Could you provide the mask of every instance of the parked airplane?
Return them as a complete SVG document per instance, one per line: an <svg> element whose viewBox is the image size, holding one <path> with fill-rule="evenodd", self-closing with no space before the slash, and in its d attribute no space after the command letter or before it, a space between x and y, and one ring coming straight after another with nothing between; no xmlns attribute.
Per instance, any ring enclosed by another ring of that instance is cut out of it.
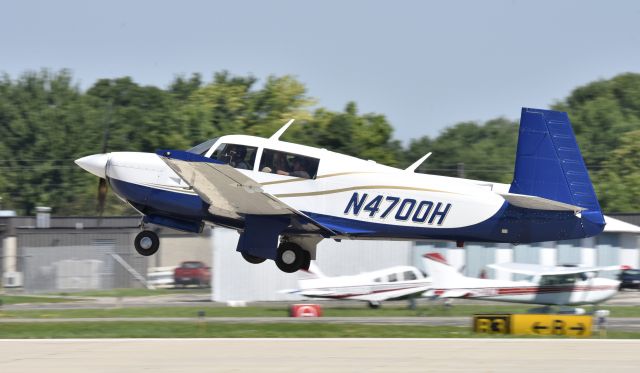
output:
<svg viewBox="0 0 640 373"><path fill-rule="evenodd" d="M324 275L313 261L306 272L299 272L303 277L298 281L299 289L283 291L290 294L298 294L306 297L313 298L366 301L371 308L378 308L382 301L392 300L409 299L420 297L425 292L431 289L431 280L424 275L419 269L411 266L395 266L379 270L352 275L329 277Z"/></svg>
<svg viewBox="0 0 640 373"><path fill-rule="evenodd" d="M438 253L425 254L427 270L432 278L434 295L443 298L460 298L546 305L571 305L598 304L614 296L618 291L620 281L595 276L598 271L609 270L620 270L622 266L595 267L563 266L550 267L532 264L513 263L495 264L487 266L492 268L529 276L529 279L521 281L510 281L467 277L461 274L453 267Z"/></svg>
<svg viewBox="0 0 640 373"><path fill-rule="evenodd" d="M280 137L289 126L291 121L269 138L238 135L229 135L209 140L186 151L160 149L157 153L119 152L92 155L75 160L79 166L107 181L117 195L143 215L143 225L149 223L190 232L201 232L205 223L235 229L241 233L237 249L248 262L259 263L271 258L283 272L291 272L308 267L311 259L316 259L316 245L323 239L435 239L456 241L460 247L467 241L522 243L589 237L602 232L605 223L566 112L522 108L514 177L511 185L415 173L428 154L404 170L316 148L280 141ZM142 230L135 239L135 248L141 255L152 255L159 249L158 235L150 230Z"/></svg>

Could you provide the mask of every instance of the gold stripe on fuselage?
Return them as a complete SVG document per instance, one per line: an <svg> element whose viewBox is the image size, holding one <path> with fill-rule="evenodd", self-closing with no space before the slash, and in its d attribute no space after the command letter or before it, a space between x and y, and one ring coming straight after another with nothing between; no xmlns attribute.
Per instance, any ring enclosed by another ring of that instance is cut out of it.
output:
<svg viewBox="0 0 640 373"><path fill-rule="evenodd" d="M359 190L366 189L385 189L406 190L421 191L441 193L456 194L461 194L459 193L433 189L401 186L370 185L365 185L363 186L358 186L343 188L322 191L314 192L291 193L281 194L275 194L274 196L278 198L301 197L322 195L339 193L349 191Z"/></svg>
<svg viewBox="0 0 640 373"><path fill-rule="evenodd" d="M296 178L284 180L274 181L261 183L262 186L286 183L305 181L331 177L347 175L352 174L356 174L375 173L373 172L341 172L339 173L327 174L319 176L318 176L314 179L300 178Z"/></svg>

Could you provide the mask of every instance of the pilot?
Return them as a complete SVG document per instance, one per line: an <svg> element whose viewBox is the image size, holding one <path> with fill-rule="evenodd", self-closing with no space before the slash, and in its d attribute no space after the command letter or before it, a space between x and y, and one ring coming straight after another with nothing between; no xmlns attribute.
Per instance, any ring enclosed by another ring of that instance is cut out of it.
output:
<svg viewBox="0 0 640 373"><path fill-rule="evenodd" d="M239 145L234 145L230 147L228 153L229 161L229 165L235 168L242 169L249 169L248 164L244 161L247 152L246 147Z"/></svg>
<svg viewBox="0 0 640 373"><path fill-rule="evenodd" d="M278 174L291 176L303 178L307 178L307 179L311 178L309 174L306 169L306 161L301 157L297 156L292 160L293 171L289 172L280 170L277 171Z"/></svg>

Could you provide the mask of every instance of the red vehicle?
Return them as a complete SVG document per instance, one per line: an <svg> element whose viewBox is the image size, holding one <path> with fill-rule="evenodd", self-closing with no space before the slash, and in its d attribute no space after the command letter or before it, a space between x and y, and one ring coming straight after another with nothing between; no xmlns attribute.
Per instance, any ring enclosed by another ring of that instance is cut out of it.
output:
<svg viewBox="0 0 640 373"><path fill-rule="evenodd" d="M205 263L198 261L186 261L181 263L181 265L174 270L174 286L183 286L191 284L201 287L206 287L210 286L210 278L211 280L210 268Z"/></svg>

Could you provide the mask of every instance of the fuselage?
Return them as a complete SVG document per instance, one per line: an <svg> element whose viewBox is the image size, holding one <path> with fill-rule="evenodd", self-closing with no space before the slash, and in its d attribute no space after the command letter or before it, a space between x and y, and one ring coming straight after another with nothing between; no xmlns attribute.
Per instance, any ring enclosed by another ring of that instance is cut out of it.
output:
<svg viewBox="0 0 640 373"><path fill-rule="evenodd" d="M603 302L612 297L618 292L619 281L603 278L590 278L572 283L543 285L534 281L507 281L484 279L468 279L465 283L455 283L445 289L441 288L435 288L435 294L440 295L450 292L460 291L460 298L504 302L548 305L573 305L596 304Z"/></svg>
<svg viewBox="0 0 640 373"><path fill-rule="evenodd" d="M346 299L373 302L378 302L419 296L431 288L431 280L427 278L415 267L407 266L396 266L387 269L355 275L345 276L304 279L299 281L300 288L294 293L311 298L338 299L344 300Z"/></svg>
<svg viewBox="0 0 640 373"><path fill-rule="evenodd" d="M534 211L512 206L498 192L508 191L509 185L415 173L317 148L257 137L240 135L222 136L199 154L215 159L217 150L228 144L237 144L255 150L246 168L237 170L261 184L262 190L308 216L336 233L335 238L412 239L432 239L521 243L586 237L590 233L580 217L569 211ZM243 220L216 215L215 202L208 204L154 153L116 152L104 155L94 155L77 161L82 167L99 176L105 177L117 195L146 216L174 218L197 225L202 222L243 230ZM278 174L265 165L264 155L273 150L285 152L316 160L317 170L309 178Z"/></svg>

